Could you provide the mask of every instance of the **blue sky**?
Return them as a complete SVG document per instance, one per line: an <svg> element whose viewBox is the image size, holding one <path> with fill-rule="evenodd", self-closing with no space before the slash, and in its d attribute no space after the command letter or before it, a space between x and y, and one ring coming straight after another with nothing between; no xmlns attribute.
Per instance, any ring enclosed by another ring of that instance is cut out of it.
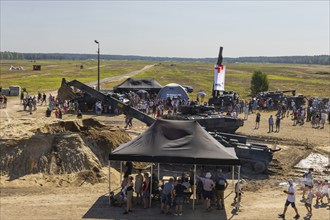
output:
<svg viewBox="0 0 330 220"><path fill-rule="evenodd" d="M317 55L324 54L329 54L330 22L330 1L197 1L54 1L17 1L1 0L1 51L63 53L96 53L97 46L94 42L95 38L100 42L101 54L183 57L216 57L220 46L224 47L224 57L255 56Z"/></svg>

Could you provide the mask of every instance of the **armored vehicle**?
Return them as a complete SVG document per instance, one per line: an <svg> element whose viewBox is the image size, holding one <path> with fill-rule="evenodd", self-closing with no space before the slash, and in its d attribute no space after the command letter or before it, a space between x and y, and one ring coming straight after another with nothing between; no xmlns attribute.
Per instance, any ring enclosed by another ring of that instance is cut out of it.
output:
<svg viewBox="0 0 330 220"><path fill-rule="evenodd" d="M212 91L212 96L213 97L209 98L208 105L212 105L219 111L229 111L230 109L229 105L230 106L232 107L239 102L239 95L237 92L231 91L218 90L215 88L217 88L214 84ZM222 55L223 47L220 47L218 58L217 62L216 67L220 67L223 66L222 63L223 57ZM219 68L214 68L217 69Z"/></svg>
<svg viewBox="0 0 330 220"><path fill-rule="evenodd" d="M216 95L214 95L209 99L208 104L214 106L217 110L224 111L228 111L228 106L233 106L239 102L239 94L233 91L221 91Z"/></svg>
<svg viewBox="0 0 330 220"><path fill-rule="evenodd" d="M222 115L215 111L215 108L211 106L187 105L181 107L180 113L173 115L165 115L163 119L176 120L192 120L196 121L203 127L208 131L219 131L229 133L233 133L241 126L243 126L244 122L242 119L236 119L230 116L226 116Z"/></svg>
<svg viewBox="0 0 330 220"><path fill-rule="evenodd" d="M261 108L263 108L263 103L270 99L272 100L274 108L278 108L277 107L280 103L285 102L289 107L292 101L294 101L296 105L297 108L299 108L304 105L306 104L306 97L302 95L296 95L296 90L280 90L276 91L267 91L258 93L258 94L254 97L260 101L258 103ZM284 93L292 93L292 95L287 95Z"/></svg>
<svg viewBox="0 0 330 220"><path fill-rule="evenodd" d="M253 172L258 174L263 173L267 173L269 164L273 157L274 152L281 150L280 148L274 150L270 148L266 145L256 144L255 143L249 144L247 142L247 138L246 136L231 134L212 132L210 134L219 142L226 147L234 147L237 157L241 160L242 168L252 168Z"/></svg>

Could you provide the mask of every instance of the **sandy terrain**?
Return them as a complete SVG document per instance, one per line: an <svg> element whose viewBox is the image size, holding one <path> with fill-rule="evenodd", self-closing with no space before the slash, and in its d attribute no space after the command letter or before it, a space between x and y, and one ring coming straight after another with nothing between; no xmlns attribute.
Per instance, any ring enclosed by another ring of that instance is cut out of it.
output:
<svg viewBox="0 0 330 220"><path fill-rule="evenodd" d="M121 218L148 219L166 219L170 218L159 214L158 204L154 202L153 209L147 210L137 207L133 213L127 216L122 215L122 208L110 208L107 204L107 199L103 196L108 193L107 168L103 166L102 173L102 178L92 181L87 181L74 174L51 175L40 173L22 176L13 180L9 180L8 176L1 176L0 187L0 219L79 219L83 218L100 219L117 219ZM262 119L260 129L254 130L255 115L250 115L249 119L245 122L245 126L239 129L238 133L266 139L269 144L282 147L281 151L276 153L274 157L274 164L270 167L275 171L271 176L262 175L257 178L262 180L254 180L247 176L242 176L248 180L244 185L245 191L243 198L242 207L238 215L232 215L231 203L234 196L230 187L226 192L226 211L220 211L214 210L208 214L200 204L196 206L197 210L193 213L190 206L185 207L184 216L178 218L185 219L276 219L278 214L282 212L283 207L286 197L282 191L287 188L278 186L289 177L293 177L297 183L301 173L301 169L293 169L293 166L312 152L320 152L324 155L329 155L330 129L328 123L325 129L312 129L309 122L302 126L292 126L292 122L288 117L281 122L281 132L268 134L267 118L270 113L262 112ZM28 138L34 135L35 129L57 121L59 119L44 117L45 106L38 107L38 110L31 115L24 111L17 98L10 98L7 109L0 110L0 136L1 140ZM84 115L84 117L96 118L105 124L118 126L122 128L124 124L124 116L111 117L105 116ZM329 207L314 208L312 219L329 219L330 213ZM147 128L143 123L133 120L134 128L128 131L133 138ZM297 185L297 203L302 220L306 213L302 202L298 201L301 197L301 191ZM119 182L119 173L113 169L112 174L112 187L117 189ZM65 114L62 121L75 119L75 115ZM293 210L289 207L286 219L291 219L294 215ZM326 173L319 173L323 177Z"/></svg>

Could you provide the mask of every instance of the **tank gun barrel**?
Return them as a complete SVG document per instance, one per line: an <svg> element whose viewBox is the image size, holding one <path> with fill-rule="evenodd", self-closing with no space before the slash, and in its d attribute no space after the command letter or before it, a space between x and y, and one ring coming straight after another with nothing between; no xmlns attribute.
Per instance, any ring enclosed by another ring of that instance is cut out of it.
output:
<svg viewBox="0 0 330 220"><path fill-rule="evenodd" d="M217 63L217 65L221 66L220 65L222 64L223 58L222 54L223 48L224 47L220 47L218 58Z"/></svg>

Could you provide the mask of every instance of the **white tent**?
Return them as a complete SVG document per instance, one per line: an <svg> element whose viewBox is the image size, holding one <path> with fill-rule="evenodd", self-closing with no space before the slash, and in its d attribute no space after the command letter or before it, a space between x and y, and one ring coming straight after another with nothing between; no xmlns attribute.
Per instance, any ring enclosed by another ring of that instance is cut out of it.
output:
<svg viewBox="0 0 330 220"><path fill-rule="evenodd" d="M168 97L173 98L189 99L189 97L185 88L178 84L174 83L170 83L163 87L159 92L157 96L160 99L164 100L168 98Z"/></svg>

